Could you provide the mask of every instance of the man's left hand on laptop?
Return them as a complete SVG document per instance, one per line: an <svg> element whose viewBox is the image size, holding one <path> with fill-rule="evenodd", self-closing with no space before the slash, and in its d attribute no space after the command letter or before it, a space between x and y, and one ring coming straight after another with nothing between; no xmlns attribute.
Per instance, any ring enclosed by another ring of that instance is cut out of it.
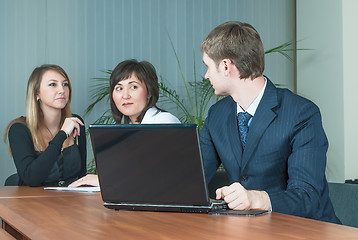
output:
<svg viewBox="0 0 358 240"><path fill-rule="evenodd" d="M223 199L228 205L229 209L240 210L258 209L267 210L271 210L271 203L269 197L266 192L253 190L246 190L240 183L236 182L229 186L225 186L216 190L216 199Z"/></svg>

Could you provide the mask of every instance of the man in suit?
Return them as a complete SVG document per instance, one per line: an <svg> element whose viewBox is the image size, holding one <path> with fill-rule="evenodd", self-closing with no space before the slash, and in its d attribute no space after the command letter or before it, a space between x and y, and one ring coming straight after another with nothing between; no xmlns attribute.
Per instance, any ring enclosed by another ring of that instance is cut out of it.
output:
<svg viewBox="0 0 358 240"><path fill-rule="evenodd" d="M216 189L216 198L225 200L230 208L238 210L249 209L261 209L268 210L336 223L341 223L335 215L328 193L328 185L325 177L326 157L328 142L322 126L320 111L314 103L287 90L276 88L268 78L263 76L264 66L264 50L259 34L250 24L238 22L226 22L213 29L202 43L203 61L207 68L205 76L211 83L217 96L228 96L211 106L200 136L207 182L210 182L218 167L222 163L228 175L231 185Z"/></svg>

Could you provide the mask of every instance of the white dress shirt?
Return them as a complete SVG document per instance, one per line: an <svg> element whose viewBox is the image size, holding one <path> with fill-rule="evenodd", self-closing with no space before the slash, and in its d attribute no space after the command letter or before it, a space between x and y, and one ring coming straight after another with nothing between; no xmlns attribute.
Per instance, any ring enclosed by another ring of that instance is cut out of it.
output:
<svg viewBox="0 0 358 240"><path fill-rule="evenodd" d="M251 104L246 111L247 112L253 117L260 102L263 96L267 81L265 77L265 83L263 88L259 94ZM237 104L237 115L240 112L244 112L244 111L238 103ZM251 118L248 123L248 127L251 124L252 118Z"/></svg>
<svg viewBox="0 0 358 240"><path fill-rule="evenodd" d="M155 107L151 107L153 108L148 109L145 114L142 120L141 124L164 124L177 123L181 123L177 117L168 112L163 112L159 110Z"/></svg>

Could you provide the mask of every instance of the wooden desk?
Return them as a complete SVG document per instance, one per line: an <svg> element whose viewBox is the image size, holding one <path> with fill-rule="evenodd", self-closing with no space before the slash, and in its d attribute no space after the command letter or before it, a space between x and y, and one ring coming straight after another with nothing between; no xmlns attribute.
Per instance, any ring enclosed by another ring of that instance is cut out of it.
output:
<svg viewBox="0 0 358 240"><path fill-rule="evenodd" d="M3 229L0 229L0 239L3 240L13 240L16 238L14 238L7 232Z"/></svg>
<svg viewBox="0 0 358 240"><path fill-rule="evenodd" d="M25 187L11 186L8 186L4 187L0 187L0 199L5 198L31 198L36 197L34 198L41 197L56 197L79 196L88 195L92 195L95 193L87 192L89 193L77 192L62 191L48 190L44 190L43 187Z"/></svg>
<svg viewBox="0 0 358 240"><path fill-rule="evenodd" d="M0 216L3 220L3 228L15 230L27 238L39 240L44 239L217 239L273 239L277 240L298 239L322 239L326 240L347 239L358 239L358 229L302 218L276 213L255 217L233 216L215 216L203 214L177 213L115 211L104 208L100 193L72 196L56 197L0 198ZM4 189L0 187L0 192Z"/></svg>

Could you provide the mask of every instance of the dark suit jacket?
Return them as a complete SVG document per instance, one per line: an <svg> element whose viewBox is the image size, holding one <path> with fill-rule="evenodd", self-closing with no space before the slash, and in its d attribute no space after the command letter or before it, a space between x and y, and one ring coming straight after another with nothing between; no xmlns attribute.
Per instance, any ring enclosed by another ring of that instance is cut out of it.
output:
<svg viewBox="0 0 358 240"><path fill-rule="evenodd" d="M269 79L266 88L249 128L245 150L242 150L237 124L237 104L230 96L219 101L211 107L201 133L201 142L206 178L208 183L222 162L231 182L240 182L247 190L262 190L267 192L270 198L273 211L337 223L340 223L335 214L328 193L328 185L325 177L326 157L328 142L322 126L320 111L314 103L285 89L276 88Z"/></svg>

